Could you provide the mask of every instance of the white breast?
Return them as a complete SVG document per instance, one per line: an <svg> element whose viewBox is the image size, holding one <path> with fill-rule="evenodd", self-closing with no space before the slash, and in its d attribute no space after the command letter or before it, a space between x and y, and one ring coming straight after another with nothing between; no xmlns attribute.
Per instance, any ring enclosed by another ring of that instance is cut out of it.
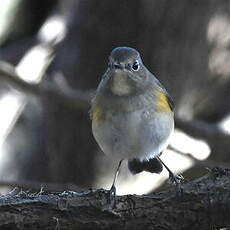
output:
<svg viewBox="0 0 230 230"><path fill-rule="evenodd" d="M120 159L139 158L144 159L152 157L157 155L167 147L169 139L174 127L173 115L166 113L158 113L150 119L149 115L146 111L142 110L138 110L138 111L126 113L118 113L108 112L106 115L105 121L98 123L93 122L92 127L94 136L104 153L109 155Z"/></svg>

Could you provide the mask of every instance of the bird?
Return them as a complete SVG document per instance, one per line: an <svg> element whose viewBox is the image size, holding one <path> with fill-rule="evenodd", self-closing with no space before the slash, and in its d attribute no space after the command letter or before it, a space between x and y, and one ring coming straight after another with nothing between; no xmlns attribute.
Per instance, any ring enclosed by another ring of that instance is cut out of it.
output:
<svg viewBox="0 0 230 230"><path fill-rule="evenodd" d="M145 66L139 53L136 49L129 47L116 47L111 52L109 57L107 70L102 77L91 103L90 115L92 122L92 132L95 139L101 149L105 154L118 160L118 166L114 176L110 192L111 194L116 195L116 189L115 185L123 159L128 161L128 168L132 174L136 174L145 171L153 173L159 173L163 170L163 166L168 170L170 179L172 183L179 184L184 177L174 174L159 157L167 147L174 128L174 104L172 99L166 90L160 82Z"/></svg>

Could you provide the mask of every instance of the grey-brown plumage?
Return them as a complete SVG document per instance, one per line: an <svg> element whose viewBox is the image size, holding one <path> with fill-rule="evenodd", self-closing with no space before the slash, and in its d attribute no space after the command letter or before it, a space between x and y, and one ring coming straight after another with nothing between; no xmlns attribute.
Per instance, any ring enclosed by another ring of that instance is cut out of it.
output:
<svg viewBox="0 0 230 230"><path fill-rule="evenodd" d="M159 157L163 150L168 146L169 140L174 128L174 115L173 111L174 107L172 100L166 90L150 71L144 65L139 53L135 49L127 47L118 47L113 50L109 58L108 68L103 77L98 87L96 95L92 102L91 114L92 122L92 129L94 137L105 154L121 161L124 159L128 159L128 166L131 172L136 173L144 171L159 173L162 171L162 162Z"/></svg>

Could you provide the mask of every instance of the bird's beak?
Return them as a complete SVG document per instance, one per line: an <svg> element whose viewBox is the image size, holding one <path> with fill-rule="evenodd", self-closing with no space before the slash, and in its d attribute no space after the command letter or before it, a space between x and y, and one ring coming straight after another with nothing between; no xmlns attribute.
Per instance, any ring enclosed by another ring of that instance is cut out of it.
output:
<svg viewBox="0 0 230 230"><path fill-rule="evenodd" d="M113 63L113 67L112 65L113 69L123 69L125 67L120 63Z"/></svg>

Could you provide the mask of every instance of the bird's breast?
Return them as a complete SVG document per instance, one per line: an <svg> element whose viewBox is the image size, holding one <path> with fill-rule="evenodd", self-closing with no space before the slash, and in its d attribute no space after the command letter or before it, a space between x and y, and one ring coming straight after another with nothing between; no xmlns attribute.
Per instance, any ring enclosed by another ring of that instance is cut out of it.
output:
<svg viewBox="0 0 230 230"><path fill-rule="evenodd" d="M132 158L136 157L145 159L155 154L156 155L160 153L165 147L167 141L173 129L173 115L168 113L162 112L162 113L146 110L146 108L130 112L119 112L112 110L101 111L96 109L94 113L95 113L96 119L93 119L92 123L92 127L94 136L104 153L121 159L124 158Z"/></svg>

